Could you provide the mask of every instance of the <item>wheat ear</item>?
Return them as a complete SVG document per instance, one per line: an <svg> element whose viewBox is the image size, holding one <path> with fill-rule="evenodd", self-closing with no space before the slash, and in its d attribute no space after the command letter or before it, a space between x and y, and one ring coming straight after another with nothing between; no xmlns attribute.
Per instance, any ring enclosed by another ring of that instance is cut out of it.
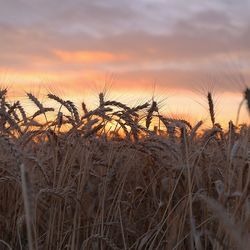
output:
<svg viewBox="0 0 250 250"><path fill-rule="evenodd" d="M214 105L213 98L211 92L208 92L207 96L209 108L210 117L213 127L215 123L215 114Z"/></svg>

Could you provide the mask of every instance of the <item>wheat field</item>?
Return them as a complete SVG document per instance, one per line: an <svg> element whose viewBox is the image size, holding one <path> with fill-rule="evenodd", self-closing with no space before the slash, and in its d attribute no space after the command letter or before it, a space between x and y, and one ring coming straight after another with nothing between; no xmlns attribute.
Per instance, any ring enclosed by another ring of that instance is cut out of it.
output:
<svg viewBox="0 0 250 250"><path fill-rule="evenodd" d="M239 124L229 121L227 129L216 122L212 93L207 93L207 105L211 120L209 128L204 129L202 120L192 125L186 120L170 118L160 112L156 101L147 102L138 106L130 107L118 101L106 100L105 95L100 93L98 107L90 111L85 103L79 108L71 101L63 99L49 92L47 98L54 103L53 107L46 107L33 93L27 93L27 97L34 108L34 114L28 114L20 101L9 102L6 88L0 91L0 215L0 249L46 249L50 250L69 249L196 249L249 249L250 236L250 127L246 124ZM242 107L250 110L250 90L246 89L243 102L247 105Z"/></svg>

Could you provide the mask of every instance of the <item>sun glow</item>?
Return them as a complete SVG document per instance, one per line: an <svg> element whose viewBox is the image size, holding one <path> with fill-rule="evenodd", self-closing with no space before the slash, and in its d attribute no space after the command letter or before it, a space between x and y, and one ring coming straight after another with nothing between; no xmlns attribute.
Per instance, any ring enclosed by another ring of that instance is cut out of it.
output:
<svg viewBox="0 0 250 250"><path fill-rule="evenodd" d="M129 58L127 55L123 54L115 54L107 52L99 51L68 51L56 50L55 49L54 54L63 61L64 61L68 63L88 63L92 64L95 63L114 62L127 60Z"/></svg>

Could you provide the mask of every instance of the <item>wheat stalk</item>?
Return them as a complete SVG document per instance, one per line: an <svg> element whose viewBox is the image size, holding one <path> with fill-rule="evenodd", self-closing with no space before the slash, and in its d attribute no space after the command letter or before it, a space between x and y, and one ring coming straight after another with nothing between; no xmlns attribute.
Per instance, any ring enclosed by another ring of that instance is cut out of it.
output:
<svg viewBox="0 0 250 250"><path fill-rule="evenodd" d="M23 197L25 214L26 224L28 239L28 248L29 250L33 250L34 249L33 245L34 247L32 232L32 213L30 203L29 194L30 190L28 189L27 180L27 173L23 164L21 164L20 167L21 174L22 192Z"/></svg>

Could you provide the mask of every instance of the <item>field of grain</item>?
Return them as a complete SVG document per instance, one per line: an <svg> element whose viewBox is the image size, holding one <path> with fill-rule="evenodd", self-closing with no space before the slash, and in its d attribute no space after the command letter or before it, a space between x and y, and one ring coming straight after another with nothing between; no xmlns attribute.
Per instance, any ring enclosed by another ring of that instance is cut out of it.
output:
<svg viewBox="0 0 250 250"><path fill-rule="evenodd" d="M130 107L117 101L107 100L102 92L99 96L99 106L90 111L84 102L80 111L72 101L62 99L54 94L48 94L47 98L54 103L53 107L46 107L32 93L27 93L27 97L34 107L34 114L28 115L20 101L12 103L8 100L7 89L0 90L0 249L48 249L52 250L69 249L139 249L249 249L250 236L250 127L246 124L237 124L230 121L227 128L222 128L216 121L212 93L207 93L207 105L211 120L210 128L204 129L202 120L194 125L185 120L170 118L159 112L157 101L153 101L134 107ZM242 108L250 108L250 90L246 89Z"/></svg>

